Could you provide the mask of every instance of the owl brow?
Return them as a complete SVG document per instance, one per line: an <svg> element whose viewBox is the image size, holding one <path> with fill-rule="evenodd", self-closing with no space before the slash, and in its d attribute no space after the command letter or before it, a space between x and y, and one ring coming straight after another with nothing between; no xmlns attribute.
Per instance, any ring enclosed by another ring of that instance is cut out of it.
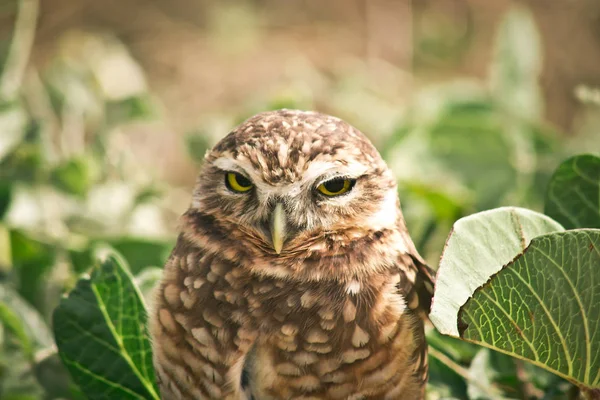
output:
<svg viewBox="0 0 600 400"><path fill-rule="evenodd" d="M219 158L213 162L213 165L223 172L234 172L239 173L248 179L252 180L250 175L243 167L233 160L226 158Z"/></svg>
<svg viewBox="0 0 600 400"><path fill-rule="evenodd" d="M360 164L340 165L338 163L328 162L313 162L306 171L306 175L304 181L314 184L316 182L322 183L330 179L336 178L351 179L357 179L364 175L368 170L365 166Z"/></svg>
<svg viewBox="0 0 600 400"><path fill-rule="evenodd" d="M333 180L337 179L341 179L358 180L358 179L367 174L355 175L354 175L346 173L339 173L333 172L331 173L325 174L321 176L315 180L315 186L318 186L323 183Z"/></svg>

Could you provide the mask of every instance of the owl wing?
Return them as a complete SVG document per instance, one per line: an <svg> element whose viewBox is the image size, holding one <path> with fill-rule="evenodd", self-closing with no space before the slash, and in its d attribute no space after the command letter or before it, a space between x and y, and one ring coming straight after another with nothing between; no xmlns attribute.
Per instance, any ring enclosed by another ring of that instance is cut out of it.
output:
<svg viewBox="0 0 600 400"><path fill-rule="evenodd" d="M432 300L434 284L435 272L424 263L418 256L409 253L401 256L399 267L403 273L400 281L398 284L398 289L403 295L406 301L407 307L415 312L424 319L429 315Z"/></svg>
<svg viewBox="0 0 600 400"><path fill-rule="evenodd" d="M414 311L423 318L427 319L429 314L432 300L435 278L435 273L426 263L417 250L407 230L404 220L399 220L399 227L406 249L399 257L398 266L401 272L401 278L398 284L398 288L405 298L408 308Z"/></svg>
<svg viewBox="0 0 600 400"><path fill-rule="evenodd" d="M408 253L401 254L398 266L402 273L400 274L401 278L397 286L399 291L405 299L408 308L424 320L428 320L432 300L435 276L434 271L428 267L416 250L410 238L408 238L410 244ZM415 328L415 338L417 345L413 353L414 367L414 374L421 379L423 392L425 388L428 377L428 345L425 338L424 325L421 321ZM420 397L424 399L424 391Z"/></svg>

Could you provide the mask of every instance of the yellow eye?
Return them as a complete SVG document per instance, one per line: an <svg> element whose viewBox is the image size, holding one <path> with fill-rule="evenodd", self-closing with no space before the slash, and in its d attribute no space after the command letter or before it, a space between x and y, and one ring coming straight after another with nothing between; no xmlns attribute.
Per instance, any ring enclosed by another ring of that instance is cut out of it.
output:
<svg viewBox="0 0 600 400"><path fill-rule="evenodd" d="M238 173L232 172L227 172L225 178L225 182L227 187L231 190L235 192L246 192L252 189L253 185L251 181L242 175Z"/></svg>
<svg viewBox="0 0 600 400"><path fill-rule="evenodd" d="M336 178L320 184L317 188L318 191L323 194L330 197L337 196L346 193L351 190L354 185L355 180L339 178Z"/></svg>

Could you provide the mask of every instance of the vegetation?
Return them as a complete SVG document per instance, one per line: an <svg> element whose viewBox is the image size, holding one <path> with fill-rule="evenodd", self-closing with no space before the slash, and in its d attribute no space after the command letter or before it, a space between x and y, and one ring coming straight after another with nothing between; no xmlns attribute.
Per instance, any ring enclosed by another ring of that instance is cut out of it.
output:
<svg viewBox="0 0 600 400"><path fill-rule="evenodd" d="M398 177L404 212L415 243L434 267L443 250L431 318L437 329L429 327L430 359L429 399L563 399L600 397L600 159L583 147L584 141L552 130L543 119L539 84L539 38L530 14L519 7L508 12L498 32L494 58L487 81L453 81L422 88L409 108L348 114L347 98L356 102L354 109L374 104L372 91L360 86L360 75L341 77L329 94L333 110L368 133L381 128L381 135L372 138ZM36 2L23 0L13 38L3 57L0 84L0 393L2 399L158 398L145 328L145 303L176 237L168 225L184 209L174 205L172 194L181 190L152 176L129 153L130 142L124 128L162 120L159 103L147 88L143 73L120 41L105 37L86 37L84 49L94 48L99 56L58 54L44 70L35 70L27 61L33 33L28 21L35 20ZM259 110L284 107L316 108L311 100L284 92L231 118L239 121ZM205 129L185 139L191 158L199 161L207 147L226 132ZM115 86L114 62L137 78Z"/></svg>

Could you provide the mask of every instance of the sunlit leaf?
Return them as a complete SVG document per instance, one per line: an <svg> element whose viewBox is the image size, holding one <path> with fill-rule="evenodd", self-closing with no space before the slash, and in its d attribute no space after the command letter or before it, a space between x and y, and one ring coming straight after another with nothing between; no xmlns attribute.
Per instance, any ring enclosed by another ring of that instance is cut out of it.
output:
<svg viewBox="0 0 600 400"><path fill-rule="evenodd" d="M61 303L54 313L53 322L54 331L60 356L76 382L90 399L118 398L123 399L159 399L153 372L151 349L146 330L146 312L144 303L130 273L123 260L113 252L108 251L99 257L99 262L94 268L90 278L84 278L79 280L75 289Z"/></svg>
<svg viewBox="0 0 600 400"><path fill-rule="evenodd" d="M546 198L545 213L561 223L566 228L600 228L600 158L592 155L580 155L568 159L561 164L552 177L547 189Z"/></svg>
<svg viewBox="0 0 600 400"><path fill-rule="evenodd" d="M457 322L458 309L469 299L472 293L518 254L523 251L533 237L546 233L564 230L559 224L546 216L526 209L511 207L507 207L482 212L463 218L456 222L446 244L439 266L431 314L431 319L441 333L459 337Z"/></svg>

